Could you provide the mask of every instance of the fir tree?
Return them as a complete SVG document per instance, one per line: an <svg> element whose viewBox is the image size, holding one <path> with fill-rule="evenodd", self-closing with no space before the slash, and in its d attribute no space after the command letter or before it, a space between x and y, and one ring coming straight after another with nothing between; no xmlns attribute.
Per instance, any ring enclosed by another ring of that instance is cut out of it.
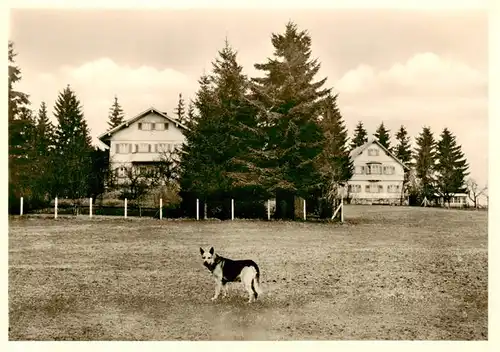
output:
<svg viewBox="0 0 500 352"><path fill-rule="evenodd" d="M199 114L195 116L192 107L187 115L191 115L188 122L189 130L185 133L186 141L181 158L181 187L184 199L191 199L196 196L205 201L212 200L223 202L223 212L229 205L229 201L225 202L234 192L235 188L231 174L237 169L234 160L241 152L241 136L239 124L248 123L245 119L252 118L249 114L244 115L247 104L243 98L247 85L247 79L236 59L237 54L226 41L225 46L212 64L213 70L212 74L205 74L199 79L200 86L194 102Z"/></svg>
<svg viewBox="0 0 500 352"><path fill-rule="evenodd" d="M31 196L32 184L35 174L33 169L36 162L34 152L34 130L35 124L33 115L30 106L29 95L15 89L15 85L21 80L21 70L15 63L14 43L9 40L8 47L8 120L9 152L9 211L18 211L19 200L22 195L25 199L26 208L30 207L28 203Z"/></svg>
<svg viewBox="0 0 500 352"><path fill-rule="evenodd" d="M451 196L455 193L462 193L466 191L466 183L465 178L469 175L468 171L468 165L464 155L461 150L461 146L457 144L455 136L446 128L444 128L436 147L436 165L435 169L437 173L436 178L436 191L443 197L445 202L449 202Z"/></svg>
<svg viewBox="0 0 500 352"><path fill-rule="evenodd" d="M50 194L53 186L53 180L55 171L53 167L54 163L53 156L55 137L54 135L55 131L53 125L48 118L46 104L42 102L39 109L37 118L34 136L34 142L35 156L37 161L35 166L37 178L33 189L37 192L37 197L41 200L45 199L46 195Z"/></svg>
<svg viewBox="0 0 500 352"><path fill-rule="evenodd" d="M375 136L380 144L385 147L388 151L391 151L390 140L390 135L389 132L391 131L386 129L383 122L379 125L379 126L376 131Z"/></svg>
<svg viewBox="0 0 500 352"><path fill-rule="evenodd" d="M91 154L92 150L91 139L87 125L83 114L81 105L74 92L68 85L59 95L55 105L55 116L58 122L56 130L55 166L57 170L56 186L55 190L59 196L66 196L72 199L79 199L88 195L88 176L92 168Z"/></svg>
<svg viewBox="0 0 500 352"><path fill-rule="evenodd" d="M397 144L394 149L395 156L405 165L409 168L411 165L412 154L411 151L410 138L406 129L402 124L395 137L397 141Z"/></svg>
<svg viewBox="0 0 500 352"><path fill-rule="evenodd" d="M122 108L118 101L117 95L116 97L115 95L114 100L114 101L112 105L109 110L109 122L108 120L109 129L111 129L123 123L124 121L124 113Z"/></svg>
<svg viewBox="0 0 500 352"><path fill-rule="evenodd" d="M395 137L397 142L396 146L392 149L395 155L407 168L404 172L404 178L401 196L401 204L403 201L403 197L404 193L410 191L409 184L409 178L411 170L412 164L412 155L410 142L410 138L406 129L402 124Z"/></svg>
<svg viewBox="0 0 500 352"><path fill-rule="evenodd" d="M353 165L349 155L349 151L347 131L341 114L337 105L337 96L332 96L330 93L325 100L323 112L320 122L323 132L325 138L322 152L318 160L318 168L323 179L324 189L323 194L329 202L327 204L331 205L336 199L341 186L343 186L353 176ZM331 210L331 208L323 204L319 212L321 217L329 217L332 215L325 213L326 209Z"/></svg>
<svg viewBox="0 0 500 352"><path fill-rule="evenodd" d="M359 121L355 128L354 133L354 135L351 141L350 147L351 149L352 150L364 144L368 141L368 135L366 129L365 129L362 121Z"/></svg>
<svg viewBox="0 0 500 352"><path fill-rule="evenodd" d="M248 160L249 177L252 181L265 187L269 193L276 193L276 216L280 218L294 218L294 196L307 197L318 192L321 188L321 178L316 167L316 160L322 150L324 136L318 121L324 99L331 89L321 89L327 78L317 81L313 81L321 66L317 59L311 59L311 38L307 31L299 31L294 23L288 21L284 34L272 34L271 41L274 48L274 58L268 59L266 63L254 64L255 68L263 73L265 77L253 78L252 91L252 100L257 110L262 143L260 148L254 150L253 159Z"/></svg>
<svg viewBox="0 0 500 352"><path fill-rule="evenodd" d="M415 173L420 182L420 195L422 201L425 197L429 201L434 198L434 181L436 158L436 152L435 150L436 144L430 127L423 127L422 131L416 139L416 146L414 160L415 158Z"/></svg>
<svg viewBox="0 0 500 352"><path fill-rule="evenodd" d="M187 111L186 116L186 125L190 125L191 122L195 120L195 114L194 107L194 103L190 100Z"/></svg>
<svg viewBox="0 0 500 352"><path fill-rule="evenodd" d="M174 111L175 116L176 115L178 122L184 125L186 122L186 118L185 103L181 93L179 93L179 97L177 106Z"/></svg>

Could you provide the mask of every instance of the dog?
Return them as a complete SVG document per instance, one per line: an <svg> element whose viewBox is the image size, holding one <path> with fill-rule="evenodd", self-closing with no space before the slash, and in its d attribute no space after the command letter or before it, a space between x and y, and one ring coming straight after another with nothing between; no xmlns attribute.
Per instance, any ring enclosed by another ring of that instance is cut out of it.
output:
<svg viewBox="0 0 500 352"><path fill-rule="evenodd" d="M262 292L260 289L260 271L258 265L252 260L232 260L221 256L215 253L213 246L207 251L200 247L200 251L203 261L203 265L209 269L213 276L216 282L215 293L211 300L214 301L219 297L221 290L223 291L223 297L227 297L227 284L231 282L242 282L249 295L248 303L255 301Z"/></svg>

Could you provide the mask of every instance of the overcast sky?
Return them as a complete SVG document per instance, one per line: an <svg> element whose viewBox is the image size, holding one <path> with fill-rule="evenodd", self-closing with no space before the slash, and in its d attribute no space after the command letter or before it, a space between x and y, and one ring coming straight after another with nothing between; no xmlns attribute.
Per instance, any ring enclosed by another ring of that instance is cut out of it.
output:
<svg viewBox="0 0 500 352"><path fill-rule="evenodd" d="M384 10L261 10L156 10L152 11L122 10L12 10L10 38L15 42L17 64L21 67L23 76L18 88L30 94L31 100L37 110L41 101L45 101L51 114L58 94L68 83L73 87L84 108L84 113L94 138L106 130L109 109L116 93L128 119L151 106L172 113L180 92L189 100L198 88L197 80L203 72L211 70L211 63L224 44L225 36L238 52L238 59L248 75L256 75L253 63L262 62L272 55L271 33L283 32L286 22L291 19L302 29L308 30L312 38L312 53L323 64L317 78L328 77L327 85L339 93L339 106L351 135L356 123L362 119L369 133L373 133L382 120L394 135L401 124L405 125L414 140L424 126L430 126L437 140L443 128L447 127L457 136L470 165L471 176L482 185L487 183L488 162L487 61L487 13L475 11L436 12Z"/></svg>

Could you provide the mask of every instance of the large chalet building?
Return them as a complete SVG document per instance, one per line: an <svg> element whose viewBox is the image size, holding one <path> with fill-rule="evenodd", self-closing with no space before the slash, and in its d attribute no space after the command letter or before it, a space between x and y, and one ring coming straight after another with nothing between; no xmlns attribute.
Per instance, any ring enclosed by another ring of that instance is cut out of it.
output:
<svg viewBox="0 0 500 352"><path fill-rule="evenodd" d="M177 152L185 141L184 132L188 128L181 124L175 119L153 107L152 107L125 121L121 124L101 134L98 138L110 151L109 157L110 169L114 171L118 184L126 178L126 169L132 168L140 171L143 168L147 168L162 160L162 156L169 152Z"/></svg>

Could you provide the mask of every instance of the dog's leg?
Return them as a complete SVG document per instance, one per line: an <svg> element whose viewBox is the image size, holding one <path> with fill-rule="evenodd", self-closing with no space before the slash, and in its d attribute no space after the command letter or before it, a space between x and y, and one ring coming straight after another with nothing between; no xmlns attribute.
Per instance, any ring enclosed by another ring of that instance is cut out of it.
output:
<svg viewBox="0 0 500 352"><path fill-rule="evenodd" d="M225 298L227 297L228 289L228 287L227 282L226 284L222 284L222 297Z"/></svg>
<svg viewBox="0 0 500 352"><path fill-rule="evenodd" d="M242 270L241 280L245 288L249 295L249 298L248 303L254 302L255 298L254 293L252 287L252 283L254 276L254 272L253 268L247 267Z"/></svg>
<svg viewBox="0 0 500 352"><path fill-rule="evenodd" d="M215 293L211 300L214 301L217 299L220 293L222 284L220 281L218 281L216 282Z"/></svg>

